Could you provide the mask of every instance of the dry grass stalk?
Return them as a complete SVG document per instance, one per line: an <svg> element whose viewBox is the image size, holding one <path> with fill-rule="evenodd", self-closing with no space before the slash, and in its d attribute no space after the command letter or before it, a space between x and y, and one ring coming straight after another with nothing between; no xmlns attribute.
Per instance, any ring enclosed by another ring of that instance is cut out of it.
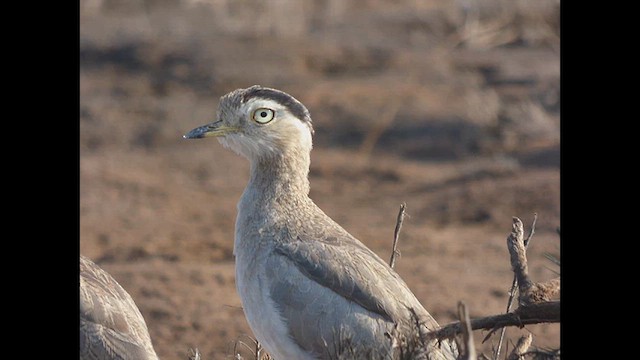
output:
<svg viewBox="0 0 640 360"><path fill-rule="evenodd" d="M462 345L459 344L460 353L458 359L463 360L476 360L477 358L475 347L473 339L472 332L471 323L468 311L465 303L460 301L458 304L458 315L462 327L463 333L462 332L463 338Z"/></svg>
<svg viewBox="0 0 640 360"><path fill-rule="evenodd" d="M404 221L406 207L406 203L403 202L400 206L399 212L397 218L396 224L394 232L394 237L391 256L389 266L394 269L395 264L396 256L400 256L400 252L397 249L397 245L400 231Z"/></svg>

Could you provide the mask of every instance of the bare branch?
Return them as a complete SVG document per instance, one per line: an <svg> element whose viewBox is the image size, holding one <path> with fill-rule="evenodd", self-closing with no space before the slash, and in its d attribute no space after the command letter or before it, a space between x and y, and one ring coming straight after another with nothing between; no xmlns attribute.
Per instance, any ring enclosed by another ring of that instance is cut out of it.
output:
<svg viewBox="0 0 640 360"><path fill-rule="evenodd" d="M403 202L400 206L399 212L397 218L396 224L394 232L394 237L391 256L389 266L394 269L396 256L400 254L397 249L397 245L400 231L404 220L406 207L406 203Z"/></svg>
<svg viewBox="0 0 640 360"><path fill-rule="evenodd" d="M514 272L520 293L521 294L533 285L528 275L528 269L525 246L523 236L523 225L520 219L513 217L512 231L507 240L507 245L509 250L512 269Z"/></svg>
<svg viewBox="0 0 640 360"><path fill-rule="evenodd" d="M533 355L535 360L536 359L560 359L560 349L551 349L547 350L536 349L529 351L528 351L522 355Z"/></svg>
<svg viewBox="0 0 640 360"><path fill-rule="evenodd" d="M517 326L521 328L526 325L545 323L560 323L560 301L557 300L526 305L522 305L513 312L471 320L471 326L472 330L496 330L508 326ZM458 334L462 333L462 327L460 322L454 322L438 329L427 334L427 339L436 339L441 340L454 338Z"/></svg>
<svg viewBox="0 0 640 360"><path fill-rule="evenodd" d="M509 293L509 299L508 299L506 312L509 313L513 304L513 301L518 284L517 276L515 274L511 286ZM524 245L525 251L528 246L531 239L535 232L535 228L537 221L537 213L534 213L534 217L531 228L526 240L524 240ZM500 353L506 330L506 328L502 328L500 336L494 357L495 360L499 359ZM518 234L513 235L513 231L510 236L518 236ZM515 219L518 218L514 218L514 227L515 225ZM522 225L521 221L519 225ZM508 240L509 243L509 237Z"/></svg>
<svg viewBox="0 0 640 360"><path fill-rule="evenodd" d="M525 241L523 223L517 217L513 217L512 230L507 239L507 243L510 254L510 260L514 274L514 279L507 313L472 320L468 322L462 321L451 323L427 334L427 340L436 339L440 341L454 338L458 335L465 332L468 325L474 330L485 330L489 331L483 342L492 336L498 330L502 330L501 341L498 348L494 353L494 360L498 358L505 328L509 326L517 326L521 328L527 325L545 323L560 323L560 300L549 300L560 291L560 278L553 279L545 282L535 283L529 278L526 254L526 249L535 231L535 226L538 214L534 214L532 228ZM509 356L509 360L522 359L533 339L529 336L521 338L518 344ZM520 292L519 301L519 306L515 311L510 310L516 291Z"/></svg>
<svg viewBox="0 0 640 360"><path fill-rule="evenodd" d="M544 301L548 301L556 294L560 291L560 280L559 278L543 283L534 283L530 278L528 274L528 268L526 254L526 246L521 237L521 228L522 224L519 219L514 218L513 230L507 241L511 259L511 263L517 282L519 289L519 302L521 305L534 303Z"/></svg>

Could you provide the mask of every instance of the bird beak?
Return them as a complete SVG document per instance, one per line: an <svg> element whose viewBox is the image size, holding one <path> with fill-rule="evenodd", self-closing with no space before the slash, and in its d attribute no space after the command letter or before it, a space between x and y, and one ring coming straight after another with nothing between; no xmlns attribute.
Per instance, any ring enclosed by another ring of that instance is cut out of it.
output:
<svg viewBox="0 0 640 360"><path fill-rule="evenodd" d="M214 137L223 136L230 133L237 132L238 128L234 127L230 127L223 124L222 119L196 128L183 135L183 138L188 139L196 139L208 137Z"/></svg>

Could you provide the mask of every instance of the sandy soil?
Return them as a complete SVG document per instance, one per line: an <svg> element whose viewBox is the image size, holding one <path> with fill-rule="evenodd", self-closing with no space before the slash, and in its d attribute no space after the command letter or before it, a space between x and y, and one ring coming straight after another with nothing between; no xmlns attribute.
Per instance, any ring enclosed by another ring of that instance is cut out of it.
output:
<svg viewBox="0 0 640 360"><path fill-rule="evenodd" d="M133 297L146 318L157 353L163 359L186 359L187 348L197 346L206 360L232 358L236 341L252 342L235 287L232 250L236 205L248 178L248 163L212 140L186 141L180 135L213 119L218 97L231 90L255 84L279 88L299 98L310 110L316 131L310 176L312 198L330 216L385 259L389 257L398 206L406 201L408 216L402 229L397 270L441 325L456 320L456 303L464 300L474 318L504 312L512 277L506 243L513 215L530 225L535 212L540 216L529 254L531 275L535 281L554 278L560 270L543 255L560 256L560 240L556 230L560 225L559 116L559 4L554 1L527 2L481 1L467 4L444 1L344 1L307 2L281 1L278 11L266 6L231 5L232 1L144 1L134 6L130 2L81 0L80 136L80 251L110 272ZM510 342L527 332L534 334L534 345L543 348L560 347L559 323L507 330ZM475 332L477 346L488 355L497 337L480 344L486 333Z"/></svg>

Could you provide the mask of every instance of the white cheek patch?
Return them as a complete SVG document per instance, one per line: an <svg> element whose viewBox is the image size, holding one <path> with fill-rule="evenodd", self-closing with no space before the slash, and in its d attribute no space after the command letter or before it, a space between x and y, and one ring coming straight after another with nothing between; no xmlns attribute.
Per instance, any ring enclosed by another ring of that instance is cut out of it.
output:
<svg viewBox="0 0 640 360"><path fill-rule="evenodd" d="M312 138L311 129L308 124L303 123L299 120L298 123L299 130L301 133L301 137L300 135L301 142L306 149L307 147L310 151L311 150L313 146Z"/></svg>
<svg viewBox="0 0 640 360"><path fill-rule="evenodd" d="M219 142L225 147L250 160L254 160L276 151L274 144L261 138L253 139L248 138L246 135L240 133L238 134L232 134L219 138Z"/></svg>
<svg viewBox="0 0 640 360"><path fill-rule="evenodd" d="M238 133L228 134L218 139L223 146L252 161L261 158L274 156L277 152L293 147L297 147L310 151L312 147L312 138L309 126L296 118L284 107L278 103L269 99L250 99L241 110L244 115L247 129ZM268 108L275 111L275 119L265 124L258 124L252 118L253 112L260 108Z"/></svg>
<svg viewBox="0 0 640 360"><path fill-rule="evenodd" d="M287 118L281 120L281 124L274 124L274 128L277 125L278 127L274 134L279 148L286 149L297 148L304 151L311 151L312 145L311 132L306 124L290 115L287 113Z"/></svg>

